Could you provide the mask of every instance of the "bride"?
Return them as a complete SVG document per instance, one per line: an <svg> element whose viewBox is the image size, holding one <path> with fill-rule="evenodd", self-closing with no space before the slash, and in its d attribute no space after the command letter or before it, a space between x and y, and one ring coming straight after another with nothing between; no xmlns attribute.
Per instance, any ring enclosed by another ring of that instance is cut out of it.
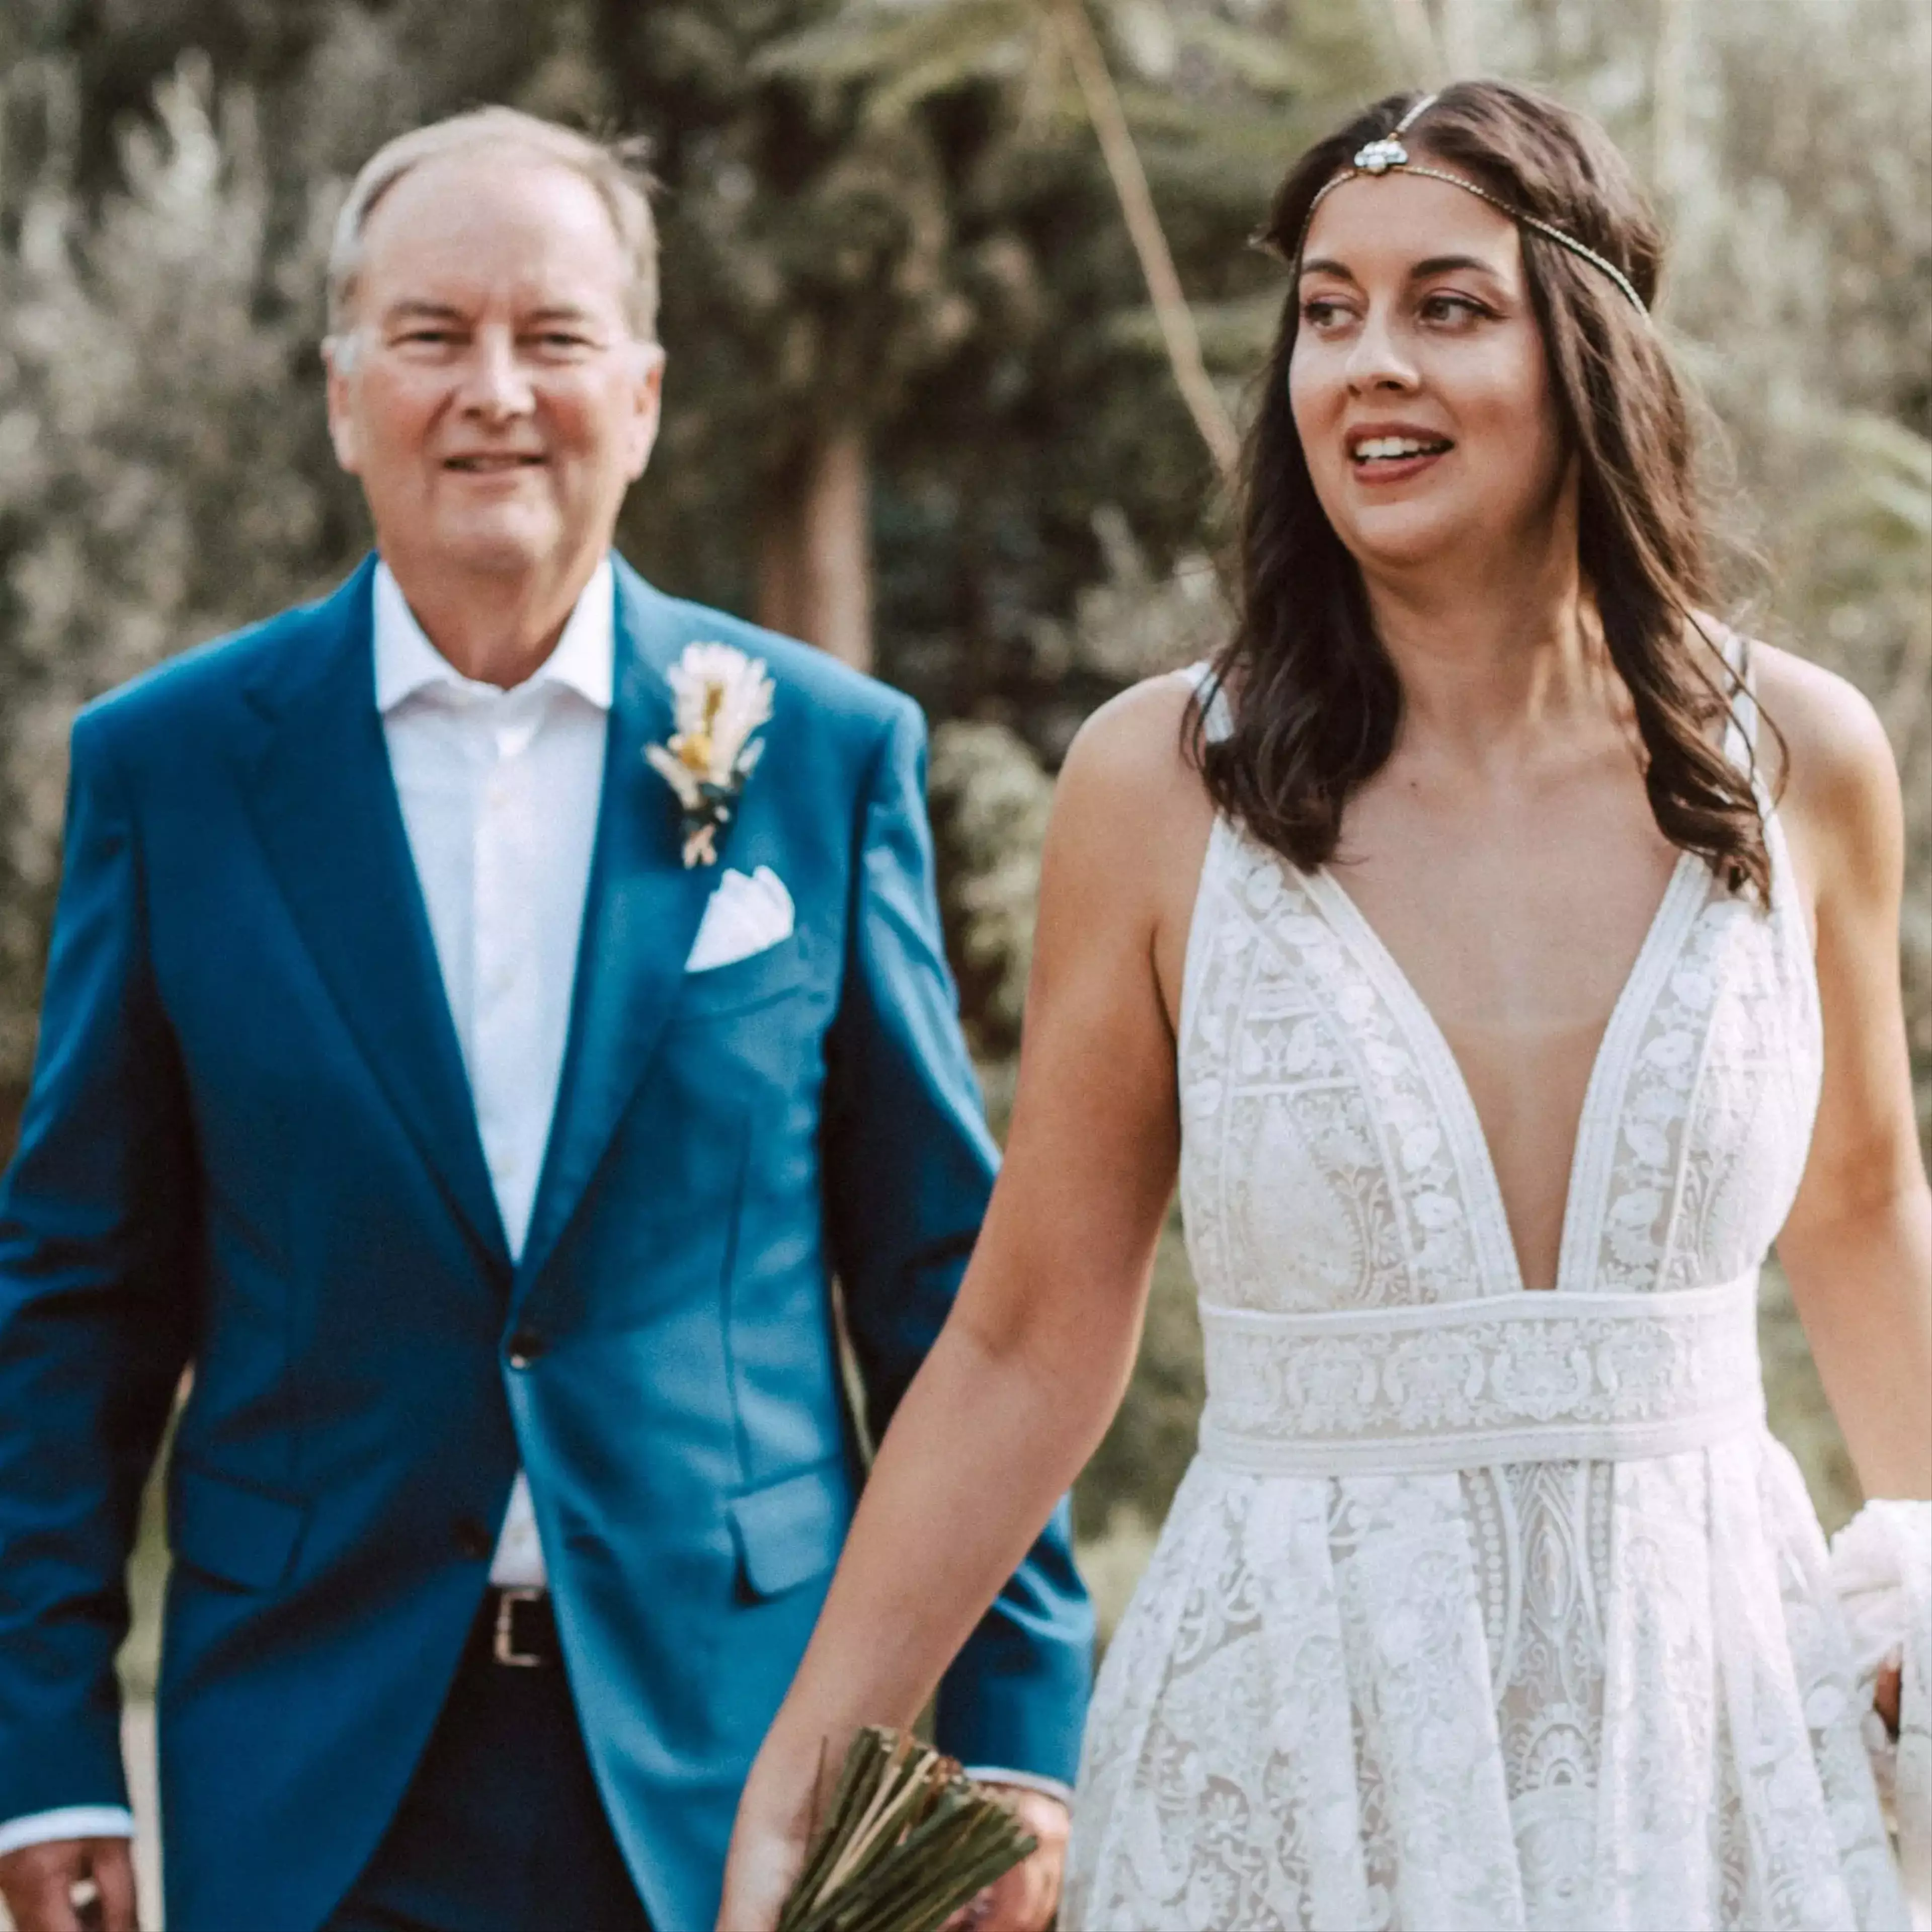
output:
<svg viewBox="0 0 1932 1932"><path fill-rule="evenodd" d="M817 1770L860 1724L908 1723L1109 1421L1132 1366L1154 1244L1177 1172L1202 1305L1209 1390L1200 1449L1100 1677L1082 1759L1062 1922L1077 1932L1266 1928L1890 1928L1907 1921L1864 1740L1873 1694L1796 1467L1766 1430L1753 1318L1756 1274L1773 1238L1867 1494L1932 1494L1932 1208L1918 1153L1896 962L1903 844L1898 778L1874 714L1840 680L1714 622L1684 400L1649 314L1660 244L1621 160L1592 125L1536 97L1486 82L1384 103L1314 148L1286 178L1266 231L1294 274L1249 454L1239 627L1213 668L1141 686L1093 718L1066 764L1047 851L1019 1093L1005 1170L955 1312L888 1432L816 1636L746 1787L726 1881L726 1932L764 1932L800 1858Z"/></svg>

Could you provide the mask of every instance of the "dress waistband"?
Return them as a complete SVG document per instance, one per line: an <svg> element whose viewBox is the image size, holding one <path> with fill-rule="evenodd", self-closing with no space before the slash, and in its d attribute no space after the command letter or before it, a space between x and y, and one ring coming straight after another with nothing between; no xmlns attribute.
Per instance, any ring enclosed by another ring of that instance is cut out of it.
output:
<svg viewBox="0 0 1932 1932"><path fill-rule="evenodd" d="M1732 1281L1702 1288L1642 1294L1535 1291L1431 1305L1296 1315L1202 1304L1208 1396L1199 1431L1202 1457L1224 1466L1259 1473L1316 1475L1451 1470L1508 1462L1576 1459L1624 1460L1696 1448L1762 1422L1764 1412L1756 1326L1756 1269Z"/></svg>

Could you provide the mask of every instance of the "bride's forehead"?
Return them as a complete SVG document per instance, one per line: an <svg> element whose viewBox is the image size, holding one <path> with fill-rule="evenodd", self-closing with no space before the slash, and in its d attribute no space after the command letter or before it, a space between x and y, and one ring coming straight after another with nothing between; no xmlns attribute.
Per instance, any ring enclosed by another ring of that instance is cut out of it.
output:
<svg viewBox="0 0 1932 1932"><path fill-rule="evenodd" d="M1318 261L1336 264L1360 280L1387 274L1406 274L1419 261L1447 256L1467 256L1484 261L1504 276L1514 276L1521 262L1520 239L1515 221L1473 194L1451 184L1397 171L1378 177L1361 176L1344 179L1322 196L1300 251L1304 266Z"/></svg>

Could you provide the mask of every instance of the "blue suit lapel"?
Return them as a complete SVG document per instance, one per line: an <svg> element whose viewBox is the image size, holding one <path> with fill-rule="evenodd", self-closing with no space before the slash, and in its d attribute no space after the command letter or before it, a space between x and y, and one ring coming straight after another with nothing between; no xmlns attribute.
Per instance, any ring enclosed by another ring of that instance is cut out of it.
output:
<svg viewBox="0 0 1932 1932"><path fill-rule="evenodd" d="M269 723L248 785L260 836L298 928L342 1017L424 1160L488 1256L507 1272L509 1258L476 1120L474 1107L400 809L374 694L370 561L316 611L302 670L250 694Z"/></svg>
<svg viewBox="0 0 1932 1932"><path fill-rule="evenodd" d="M643 757L646 745L668 740L674 727L668 671L692 634L676 609L617 560L616 661L599 824L580 948L568 1045L545 1162L516 1280L519 1298L538 1276L586 1191L646 1067L680 990L686 960L720 867L682 866L676 800Z"/></svg>

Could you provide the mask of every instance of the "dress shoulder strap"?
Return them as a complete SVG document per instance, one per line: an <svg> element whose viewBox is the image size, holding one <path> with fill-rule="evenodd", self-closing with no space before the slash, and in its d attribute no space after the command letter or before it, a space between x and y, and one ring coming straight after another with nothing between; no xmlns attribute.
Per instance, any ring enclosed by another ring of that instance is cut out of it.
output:
<svg viewBox="0 0 1932 1932"><path fill-rule="evenodd" d="M1777 924L1798 964L1796 970L1813 990L1809 997L1815 1003L1816 995L1812 941L1796 896L1789 845L1776 799L1756 759L1762 715L1756 694L1752 640L1727 626L1721 639L1722 652L1735 681L1725 740L1726 756L1748 776L1760 814L1771 869L1771 900Z"/></svg>
<svg viewBox="0 0 1932 1932"><path fill-rule="evenodd" d="M1758 784L1758 684L1749 638L1727 624L1717 643L1731 676L1731 716L1724 733L1724 755L1742 771L1750 772L1754 786Z"/></svg>
<svg viewBox="0 0 1932 1932"><path fill-rule="evenodd" d="M1212 665L1204 659L1185 668L1180 674L1189 680L1203 710L1205 735L1210 742L1217 742L1232 735L1234 721L1225 689L1215 677Z"/></svg>
<svg viewBox="0 0 1932 1932"><path fill-rule="evenodd" d="M1742 634L1726 627L1721 638L1721 652L1736 682L1730 706L1731 716L1726 736L1726 757L1747 770L1754 770L1760 717L1756 694L1751 641Z"/></svg>

